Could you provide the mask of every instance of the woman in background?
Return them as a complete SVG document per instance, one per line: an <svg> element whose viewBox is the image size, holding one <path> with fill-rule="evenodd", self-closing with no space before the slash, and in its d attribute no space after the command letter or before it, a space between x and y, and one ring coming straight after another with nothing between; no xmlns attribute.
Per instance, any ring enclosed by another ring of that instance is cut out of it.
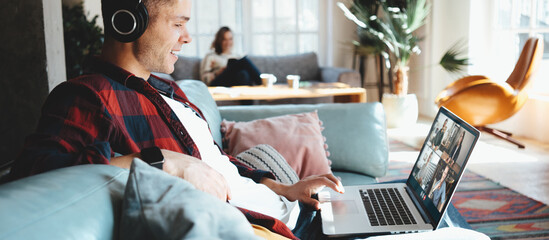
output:
<svg viewBox="0 0 549 240"><path fill-rule="evenodd" d="M237 60L240 57L232 53L232 50L234 43L232 31L227 27L221 27L216 34L213 42L211 48L213 52L207 54L202 61L201 66L201 80L211 86L226 86L226 87L242 85L261 85L260 73L253 63L245 57Z"/></svg>

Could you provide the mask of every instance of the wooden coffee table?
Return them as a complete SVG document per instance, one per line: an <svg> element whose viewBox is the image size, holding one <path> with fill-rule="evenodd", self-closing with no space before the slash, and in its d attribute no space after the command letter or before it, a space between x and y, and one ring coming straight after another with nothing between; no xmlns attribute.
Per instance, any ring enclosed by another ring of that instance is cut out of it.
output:
<svg viewBox="0 0 549 240"><path fill-rule="evenodd" d="M272 87L258 86L238 86L227 88L229 87L208 87L210 93L216 101L243 100L275 100L284 99L305 98L334 97L334 102L341 103L353 103L366 102L366 90L363 88L353 88L343 83L321 83L308 87L293 89L284 84L274 85Z"/></svg>

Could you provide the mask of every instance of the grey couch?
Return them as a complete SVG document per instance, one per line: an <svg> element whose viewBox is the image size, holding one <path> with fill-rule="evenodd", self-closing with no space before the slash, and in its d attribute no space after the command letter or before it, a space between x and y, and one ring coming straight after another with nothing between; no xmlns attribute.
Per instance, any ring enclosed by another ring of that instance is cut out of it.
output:
<svg viewBox="0 0 549 240"><path fill-rule="evenodd" d="M274 74L277 78L277 83L286 83L286 75L300 75L302 81L321 82L339 82L346 83L354 87L360 87L360 74L356 71L344 68L328 67L321 67L318 63L318 58L315 52L284 56L247 56L258 68L263 73L269 73ZM163 77L174 80L192 79L196 80L200 80L200 68L201 58L195 57L186 57L180 56L175 65L175 70L171 75L161 74Z"/></svg>
<svg viewBox="0 0 549 240"><path fill-rule="evenodd" d="M83 165L60 169L0 185L0 239L117 239L124 190L128 175L128 170L106 165ZM217 107L205 85L199 81L180 81L179 83L192 102L196 103L206 116L216 142L221 143L220 123L223 118L242 121L278 115L316 110L326 129L323 133L327 140L331 154L332 168L335 174L341 177L344 185L350 185L371 183L376 181L375 177L385 176L388 162L388 147L383 108L379 103L337 104L254 106Z"/></svg>

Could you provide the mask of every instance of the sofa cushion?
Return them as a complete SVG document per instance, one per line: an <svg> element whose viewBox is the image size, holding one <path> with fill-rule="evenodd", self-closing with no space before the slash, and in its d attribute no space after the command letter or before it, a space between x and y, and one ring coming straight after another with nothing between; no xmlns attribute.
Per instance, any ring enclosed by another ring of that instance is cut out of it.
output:
<svg viewBox="0 0 549 240"><path fill-rule="evenodd" d="M242 213L234 207L218 199L211 195L196 189L188 182L182 179L168 174L138 159L133 160L125 190L120 227L120 239L259 239L253 232L252 228Z"/></svg>
<svg viewBox="0 0 549 240"><path fill-rule="evenodd" d="M189 79L194 80L200 80L200 70L201 58L196 57L192 57L178 56L178 59L175 64L175 68L173 73L170 75L176 80L187 80Z"/></svg>
<svg viewBox="0 0 549 240"><path fill-rule="evenodd" d="M316 53L312 52L311 53L283 56L248 56L248 57L262 73L269 73L274 74L277 78L277 83L286 83L286 75L300 75L302 81L320 81L321 77L320 74L320 70Z"/></svg>
<svg viewBox="0 0 549 240"><path fill-rule="evenodd" d="M209 126L212 133L213 138L219 146L222 146L222 138L220 128L222 119L220 115L215 101L209 92L207 86L203 82L196 80L179 80L176 81L178 85L183 91L186 95L191 103L195 104L201 111L204 115L207 121Z"/></svg>
<svg viewBox="0 0 549 240"><path fill-rule="evenodd" d="M283 105L269 106L265 105L257 106L229 106L219 107L221 115L224 119L235 121L250 121L250 120L295 113L308 112L318 110L318 114L325 127L323 134L326 138L326 142L329 146L331 165L333 171L346 171L364 174L375 177L379 177L384 176L387 168L388 160L388 142L386 132L384 111L381 103L374 103L319 104L313 105Z"/></svg>
<svg viewBox="0 0 549 240"><path fill-rule="evenodd" d="M297 173L300 178L304 178L311 175L319 175L331 173L330 164L326 154L324 138L322 135L322 125L319 119L316 111L306 113L292 114L244 122L224 121L222 123L223 141L228 153L234 156L258 144L267 144L271 146L281 153L290 165Z"/></svg>
<svg viewBox="0 0 549 240"><path fill-rule="evenodd" d="M339 177L344 186L350 186L359 185L372 184L377 182L377 179L373 177L368 176L361 174L351 172L343 171L334 171L333 174L337 177Z"/></svg>

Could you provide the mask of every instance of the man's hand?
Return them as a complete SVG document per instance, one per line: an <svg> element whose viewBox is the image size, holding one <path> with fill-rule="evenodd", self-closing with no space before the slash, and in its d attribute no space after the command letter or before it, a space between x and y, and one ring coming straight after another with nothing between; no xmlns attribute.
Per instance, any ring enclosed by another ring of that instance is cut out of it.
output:
<svg viewBox="0 0 549 240"><path fill-rule="evenodd" d="M293 201L297 200L313 207L318 210L320 208L320 204L318 200L311 198L312 195L317 193L324 187L329 187L335 191L340 193L344 193L344 189L341 183L338 178L331 174L326 174L324 175L315 175L307 177L292 185L285 185L277 182L271 179L265 178L260 182L266 185L270 188L276 193L287 198L288 200Z"/></svg>
<svg viewBox="0 0 549 240"><path fill-rule="evenodd" d="M162 154L164 157L165 161L163 165L163 171L164 171L171 175L182 178L191 183L197 189L213 195L224 201L230 200L231 196L230 189L224 177L218 172L202 161L191 156L168 150L162 149ZM141 158L140 153L135 153L123 156L112 158L110 164L119 167L129 169L134 158Z"/></svg>
<svg viewBox="0 0 549 240"><path fill-rule="evenodd" d="M230 200L231 196L230 189L226 180L221 174L202 161L191 156L180 153L162 149L162 153L165 159L163 170L169 174L175 176L182 178L189 182L199 190L211 194L224 201Z"/></svg>

